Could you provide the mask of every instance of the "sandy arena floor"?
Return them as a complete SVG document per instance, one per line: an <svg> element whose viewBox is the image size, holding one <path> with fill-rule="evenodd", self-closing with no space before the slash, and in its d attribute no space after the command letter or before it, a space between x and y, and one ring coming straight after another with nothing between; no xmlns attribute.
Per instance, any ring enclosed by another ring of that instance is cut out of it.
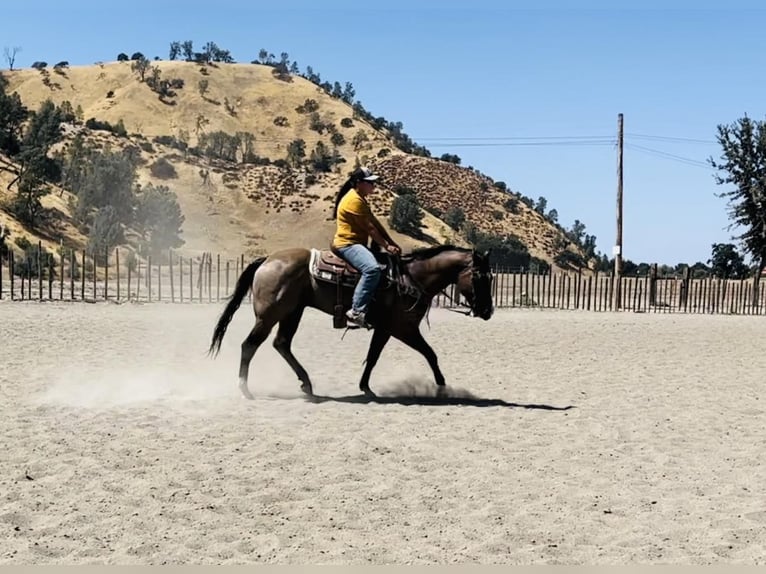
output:
<svg viewBox="0 0 766 574"><path fill-rule="evenodd" d="M252 360L250 386L258 399L242 400L236 382L240 343L252 325L252 311L245 303L233 320L218 359L205 356L213 328L222 305L134 305L0 302L0 432L3 454L0 473L0 564L213 564L217 563L376 564L513 563L517 564L766 563L765 445L766 321L758 317L684 316L515 310L500 311L488 323L436 309L422 330L439 355L453 398L438 404L426 360L397 342L390 342L373 374L372 387L384 397L378 403L359 399L357 386L369 333L333 331L330 317L307 311L293 347L325 400L310 403L301 396L297 379L267 341Z"/></svg>

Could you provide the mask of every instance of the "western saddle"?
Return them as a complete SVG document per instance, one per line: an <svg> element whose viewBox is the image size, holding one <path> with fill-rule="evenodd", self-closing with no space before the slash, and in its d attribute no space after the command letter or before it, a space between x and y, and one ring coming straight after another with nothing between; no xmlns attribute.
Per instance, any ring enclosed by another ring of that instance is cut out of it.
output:
<svg viewBox="0 0 766 574"><path fill-rule="evenodd" d="M346 328L345 309L343 305L343 288L354 288L359 280L361 275L357 269L335 252L332 248L325 250L311 249L310 273L316 280L336 285L336 301L333 324L335 328ZM396 271L394 266L381 260L380 256L376 256L380 269L384 272L378 289L387 287L396 281L395 276Z"/></svg>

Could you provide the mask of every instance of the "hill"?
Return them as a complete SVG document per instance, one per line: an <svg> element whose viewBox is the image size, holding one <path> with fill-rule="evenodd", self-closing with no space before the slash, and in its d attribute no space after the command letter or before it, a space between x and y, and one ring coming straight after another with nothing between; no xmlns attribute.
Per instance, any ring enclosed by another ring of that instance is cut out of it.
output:
<svg viewBox="0 0 766 574"><path fill-rule="evenodd" d="M33 68L3 72L6 94L17 93L28 110L38 110L48 99L69 114L62 139L50 152L66 159L77 138L92 148L136 156L136 184L168 187L175 195L184 217L181 252L190 256L205 252L260 254L286 245L327 246L335 226L329 218L335 193L355 164L369 164L384 176L372 204L386 224L394 201L403 192L413 191L424 210L422 233L411 236L391 231L405 249L430 243L476 241L477 234L518 237L532 256L553 264L567 240L565 231L487 176L451 162L401 151L401 134L353 103L351 94L328 93L327 88L294 74L278 74L272 65L227 63L134 60L73 67L63 62L52 69L40 62ZM24 234L34 242L41 238L49 243L84 247L89 228L72 215L78 192L63 183L42 199L47 215L44 227L24 227L7 207L14 196L6 187L14 177L9 169L0 173L2 186L0 220L13 235ZM459 207L467 222L459 233L444 222L448 212ZM14 158L5 157L0 165L14 165ZM582 254L582 249L570 245L570 252Z"/></svg>

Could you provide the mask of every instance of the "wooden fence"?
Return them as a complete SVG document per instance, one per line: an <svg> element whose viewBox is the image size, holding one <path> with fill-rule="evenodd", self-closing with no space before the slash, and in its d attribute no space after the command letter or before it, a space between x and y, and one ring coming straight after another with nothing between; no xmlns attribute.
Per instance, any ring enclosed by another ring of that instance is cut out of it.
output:
<svg viewBox="0 0 766 574"><path fill-rule="evenodd" d="M234 258L226 258L208 253L195 257L181 257L170 251L161 257L141 259L118 248L98 259L85 251L68 250L58 257L46 253L38 247L21 256L11 253L4 260L0 257L0 299L21 300L32 300L144 302L176 302L180 303L220 301L232 293L238 277L245 265L244 255Z"/></svg>
<svg viewBox="0 0 766 574"><path fill-rule="evenodd" d="M240 273L248 262L242 254L234 259L206 253L195 257L185 257L169 252L160 257L142 259L117 248L97 260L85 251L67 251L55 256L42 251L39 247L27 250L25 256L11 253L4 259L0 257L0 300L118 301L189 303L222 301L232 293ZM500 268L494 268L493 298L497 308L523 308L577 310L601 312L616 311L615 290L619 282L621 311L662 313L692 313L765 315L766 280L759 283L759 305L753 306L753 279L733 280L714 278L697 279L674 277L622 277L618 283L611 274L589 275L571 272L540 274ZM435 298L433 304L439 307L453 307L457 298L454 286Z"/></svg>

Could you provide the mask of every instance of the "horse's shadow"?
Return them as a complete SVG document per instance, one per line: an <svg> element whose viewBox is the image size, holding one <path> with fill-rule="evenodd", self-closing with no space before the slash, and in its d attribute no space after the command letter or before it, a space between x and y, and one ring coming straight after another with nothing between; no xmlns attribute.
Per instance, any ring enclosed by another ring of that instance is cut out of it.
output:
<svg viewBox="0 0 766 574"><path fill-rule="evenodd" d="M501 399L483 398L470 395L451 395L447 394L439 395L371 395L361 394L357 395L337 396L317 395L305 395L305 400L315 403L322 403L331 402L357 404L396 404L406 406L461 406L518 408L534 410L566 411L576 407L571 405L560 407L544 404L530 404L510 402Z"/></svg>

